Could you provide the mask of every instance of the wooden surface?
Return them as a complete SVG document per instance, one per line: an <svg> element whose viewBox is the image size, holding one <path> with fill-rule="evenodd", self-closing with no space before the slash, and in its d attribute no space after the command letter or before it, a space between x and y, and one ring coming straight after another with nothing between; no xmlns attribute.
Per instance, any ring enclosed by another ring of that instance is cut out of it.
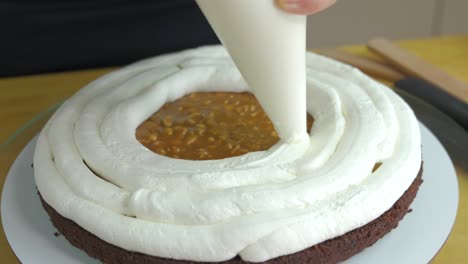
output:
<svg viewBox="0 0 468 264"><path fill-rule="evenodd" d="M405 77L403 73L397 70L393 67L384 62L376 61L372 59L353 54L342 50L336 49L321 49L317 51L322 55L323 55L353 66L359 69L372 77L388 81L388 82L393 83Z"/></svg>
<svg viewBox="0 0 468 264"><path fill-rule="evenodd" d="M432 83L436 85L458 99L468 104L468 84L455 78L446 72L441 70L435 66L426 62L420 58L400 48L392 42L382 38L377 38L369 41L368 46L369 49L385 58L389 63L409 76L415 76Z"/></svg>
<svg viewBox="0 0 468 264"><path fill-rule="evenodd" d="M39 114L71 95L86 83L107 72L112 69L99 69L93 70L48 74L33 76L0 79L0 121L2 125L0 132L0 183L2 189L8 167L24 145L33 135L31 131L36 131L40 128L30 128L19 134L11 141L11 137L20 127ZM400 46L429 62L446 71L453 76L468 83L468 36L451 37L405 41L399 42ZM468 258L468 169L455 164L459 181L460 197L457 219L451 235L445 245L432 263L465 263ZM5 238L2 227L0 229L0 262L5 264L18 263ZM356 54L376 58L363 46L343 47Z"/></svg>

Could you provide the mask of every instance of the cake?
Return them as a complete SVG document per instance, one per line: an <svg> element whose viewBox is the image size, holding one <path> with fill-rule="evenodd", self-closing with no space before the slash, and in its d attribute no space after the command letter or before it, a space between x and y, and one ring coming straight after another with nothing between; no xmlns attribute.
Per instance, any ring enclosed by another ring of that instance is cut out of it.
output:
<svg viewBox="0 0 468 264"><path fill-rule="evenodd" d="M35 179L41 200L54 225L72 244L105 263L197 263L204 262L227 263L261 262L268 263L335 263L348 258L369 246L394 228L407 212L421 182L421 143L418 123L410 107L392 91L351 67L312 53L307 53L307 105L310 141L305 152L299 152L298 147L279 140L270 121L249 91L248 87L227 53L220 45L189 50L144 60L104 76L86 86L65 102L50 119L40 134L34 156Z"/></svg>

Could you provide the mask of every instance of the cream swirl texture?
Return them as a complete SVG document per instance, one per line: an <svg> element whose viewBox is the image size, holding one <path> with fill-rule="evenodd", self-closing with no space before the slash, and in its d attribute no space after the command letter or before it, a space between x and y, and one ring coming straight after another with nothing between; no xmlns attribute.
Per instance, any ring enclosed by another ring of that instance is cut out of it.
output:
<svg viewBox="0 0 468 264"><path fill-rule="evenodd" d="M72 220L88 231L109 243L131 251L167 258L198 261L224 261L239 255L246 261L259 262L299 251L362 226L378 217L392 206L416 177L421 161L420 137L418 123L412 111L394 92L364 75L356 69L311 53L307 53L307 111L316 119L308 141L294 144L279 142L268 150L220 160L194 161L168 158L151 152L135 139L135 128L164 104L191 92L210 91L244 92L250 90L225 50L219 46L194 49L144 60L104 76L86 86L65 102L51 118L39 136L34 157L36 184L44 200L63 216ZM383 163L377 171L371 172L377 162Z"/></svg>

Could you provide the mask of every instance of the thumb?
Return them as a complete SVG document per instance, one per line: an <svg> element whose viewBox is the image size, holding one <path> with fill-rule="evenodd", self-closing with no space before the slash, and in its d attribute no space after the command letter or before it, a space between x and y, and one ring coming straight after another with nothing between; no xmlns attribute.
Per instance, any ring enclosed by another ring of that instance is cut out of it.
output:
<svg viewBox="0 0 468 264"><path fill-rule="evenodd" d="M332 5L337 1L335 0L276 0L278 6L287 12L296 14L307 15L313 14L323 10Z"/></svg>

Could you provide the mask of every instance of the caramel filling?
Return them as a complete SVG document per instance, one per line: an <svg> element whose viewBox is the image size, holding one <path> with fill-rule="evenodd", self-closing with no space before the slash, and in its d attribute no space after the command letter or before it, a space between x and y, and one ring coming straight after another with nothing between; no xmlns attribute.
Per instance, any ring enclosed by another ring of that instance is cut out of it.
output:
<svg viewBox="0 0 468 264"><path fill-rule="evenodd" d="M237 156L250 152L265 150L278 142L279 138L270 120L254 96L249 93L208 92L210 93L193 93L185 96L173 102L166 103L154 114L136 129L136 139L149 149L159 154L173 158L192 160L200 160L219 159ZM307 128L309 132L313 122L311 116L307 114Z"/></svg>

